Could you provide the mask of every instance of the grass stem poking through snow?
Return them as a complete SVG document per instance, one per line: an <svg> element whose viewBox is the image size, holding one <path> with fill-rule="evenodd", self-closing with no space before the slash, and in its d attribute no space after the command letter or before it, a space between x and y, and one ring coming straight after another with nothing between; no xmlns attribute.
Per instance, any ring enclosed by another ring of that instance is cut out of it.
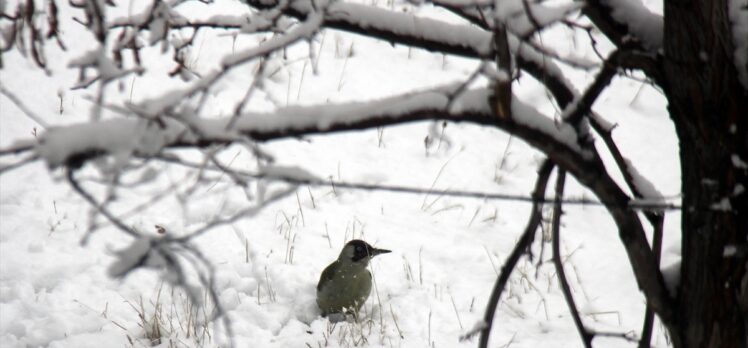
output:
<svg viewBox="0 0 748 348"><path fill-rule="evenodd" d="M306 70L307 69L308 61L309 60L304 60L304 64L302 70L298 88L297 91L296 101L298 102L300 99L300 95L302 88Z"/></svg>
<svg viewBox="0 0 748 348"><path fill-rule="evenodd" d="M353 56L353 43L352 41L349 47L348 52L345 56L338 83L337 90L339 92L342 90L346 68L349 58Z"/></svg>
<svg viewBox="0 0 748 348"><path fill-rule="evenodd" d="M299 213L301 217L302 225L304 228L305 224L305 219L302 206L298 193L298 191L296 191L296 197Z"/></svg>
<svg viewBox="0 0 748 348"><path fill-rule="evenodd" d="M332 248L331 239L329 231L327 222L325 222L325 235L328 242L329 247Z"/></svg>
<svg viewBox="0 0 748 348"><path fill-rule="evenodd" d="M454 300L454 298L451 292L452 291L448 289L448 291L453 308L460 328L460 330L464 330L463 324L462 324L458 309Z"/></svg>
<svg viewBox="0 0 748 348"><path fill-rule="evenodd" d="M395 326L399 336L402 339L404 339L404 336L402 330L401 330L397 321L397 316L396 316L392 307L392 306L391 302L389 306L390 310L391 316L393 320Z"/></svg>
<svg viewBox="0 0 748 348"><path fill-rule="evenodd" d="M315 208L316 210L316 205L314 196L313 195L309 186L307 186L308 193L314 210Z"/></svg>
<svg viewBox="0 0 748 348"><path fill-rule="evenodd" d="M274 302L273 303L277 301L276 294L270 282L268 273L267 266L265 266L265 276L266 284L268 295L270 302ZM258 288L259 290L259 285Z"/></svg>
<svg viewBox="0 0 748 348"><path fill-rule="evenodd" d="M441 198L441 195L436 197L431 203L427 204L428 197L433 191L436 183L442 174L444 170L451 160L455 158L459 152L451 157L441 166L428 191L424 197L421 208L421 210L426 211L437 201Z"/></svg>

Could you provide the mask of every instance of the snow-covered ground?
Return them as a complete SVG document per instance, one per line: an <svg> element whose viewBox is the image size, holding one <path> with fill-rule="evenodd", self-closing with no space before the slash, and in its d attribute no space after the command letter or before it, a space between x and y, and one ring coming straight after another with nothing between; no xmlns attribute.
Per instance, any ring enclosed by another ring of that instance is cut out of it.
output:
<svg viewBox="0 0 748 348"><path fill-rule="evenodd" d="M303 187L254 216L206 233L194 242L215 267L217 295L230 320L234 342L240 347L474 347L477 340L459 342L459 337L480 321L497 272L525 226L530 206L523 202L442 196L437 192L446 189L522 194L531 192L541 154L521 141L497 130L470 125L422 122L382 129L270 142L261 146L282 166L300 166L319 177L345 181L435 188L431 195ZM0 347L146 347L160 344L147 339L161 336L160 347L226 346L229 342L223 322L202 324L202 314L213 309L193 306L181 289L172 287L157 270L140 269L119 280L108 277L109 267L133 240L110 226L97 231L82 243L90 222L90 206L68 186L61 171L37 162L0 175ZM275 106L367 100L466 79L479 62L443 56L328 29L317 36L318 75L308 65L306 43L300 43L267 69L275 71L252 101L253 110L270 110ZM644 306L612 220L600 206L566 206L563 218L562 247L570 281L587 325L605 332L640 332ZM680 185L675 134L660 93L635 79L617 78L594 107L609 122L619 123L613 134L623 151L664 196L677 197ZM581 345L555 276L547 243L542 266L521 260L496 314L491 343L495 347L576 347ZM3 55L2 84L51 126L87 121L95 89L71 91L78 73L64 69L77 50L91 44L82 37L69 43L68 53L47 45L53 76L46 75L15 50ZM316 283L323 268L336 258L342 246L354 237L394 252L375 258L371 266L376 284L361 323L331 323L320 317L314 301ZM172 196L127 219L128 224L156 235L155 224L178 236L219 214L238 211L251 204L228 177L216 177L216 184L182 205ZM173 66L147 56L149 73L141 77L128 77L121 86L111 86L109 102L146 100L181 82L168 81L166 74ZM231 49L256 44L256 38L234 40L222 32L203 33L189 59L197 72L208 72ZM192 173L160 163L147 165L159 174L150 184L118 192L116 205L134 206L173 184L196 179ZM0 148L44 131L5 96L0 96ZM244 94L253 65L231 74L207 101L206 110L218 116L233 113L234 102ZM597 59L581 34L575 44L568 29L546 32L544 42L580 58ZM525 75L514 87L518 97L552 116L555 110L541 86ZM664 265L677 259L679 214L670 212L666 217ZM243 147L231 147L221 157L244 169L254 167L254 160ZM580 91L594 77L593 72L567 71ZM636 344L616 338L595 338L597 347L632 347ZM569 196L593 198L572 179L565 190ZM418 14L458 22L441 11L420 8ZM655 327L654 345L667 346L659 327ZM211 6L216 12L232 7L232 2L222 0ZM75 22L64 17L63 30L80 31ZM187 11L205 11L198 2L186 5ZM106 187L88 182L87 187L100 194ZM423 140L428 134L434 141L426 148ZM80 175L93 175L95 170L87 167ZM283 188L285 184L273 183L267 189Z"/></svg>

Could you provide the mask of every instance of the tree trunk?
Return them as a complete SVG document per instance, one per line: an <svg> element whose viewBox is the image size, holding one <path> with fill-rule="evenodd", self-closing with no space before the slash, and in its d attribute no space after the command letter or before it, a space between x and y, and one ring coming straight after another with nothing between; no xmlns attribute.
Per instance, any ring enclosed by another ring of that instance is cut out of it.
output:
<svg viewBox="0 0 748 348"><path fill-rule="evenodd" d="M677 323L670 330L676 345L685 347L744 348L748 345L746 322L748 318L748 194L748 186L746 162L748 162L748 90L740 84L733 57L735 51L728 13L728 0L675 0L665 2L664 61L664 90L669 103L669 113L675 125L680 142L680 152L683 200L682 223L682 259L681 278L677 295Z"/></svg>

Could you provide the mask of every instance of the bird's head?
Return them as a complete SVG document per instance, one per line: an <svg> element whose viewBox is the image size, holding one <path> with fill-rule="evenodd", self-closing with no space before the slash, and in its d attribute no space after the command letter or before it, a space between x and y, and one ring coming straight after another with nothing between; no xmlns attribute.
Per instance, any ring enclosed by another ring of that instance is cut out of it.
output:
<svg viewBox="0 0 748 348"><path fill-rule="evenodd" d="M378 249L361 240L351 240L343 248L338 259L340 262L361 264L365 267L372 258L377 255L391 252L390 250L382 249Z"/></svg>

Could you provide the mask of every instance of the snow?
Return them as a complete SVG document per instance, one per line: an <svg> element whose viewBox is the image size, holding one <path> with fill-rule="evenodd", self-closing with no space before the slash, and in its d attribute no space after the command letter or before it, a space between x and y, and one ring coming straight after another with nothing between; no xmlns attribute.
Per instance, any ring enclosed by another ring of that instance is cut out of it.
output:
<svg viewBox="0 0 748 348"><path fill-rule="evenodd" d="M735 185L732 194L733 196L737 196L742 194L745 193L745 187L741 184L739 183Z"/></svg>
<svg viewBox="0 0 748 348"><path fill-rule="evenodd" d="M734 47L734 53L735 65L738 72L738 76L744 88L748 89L748 0L730 0L728 6L729 16L732 26L732 35Z"/></svg>
<svg viewBox="0 0 748 348"><path fill-rule="evenodd" d="M724 197L717 202L710 205L710 209L717 211L719 211L728 212L732 210L732 206L728 197Z"/></svg>
<svg viewBox="0 0 748 348"><path fill-rule="evenodd" d="M164 260L148 260L152 245L150 238L145 237L136 239L130 246L116 252L118 258L109 268L108 272L111 277L121 277L130 271L136 268L139 264L144 263L151 267L160 267L164 265Z"/></svg>
<svg viewBox="0 0 748 348"><path fill-rule="evenodd" d="M214 286L232 329L234 342L241 347L349 347L357 344L372 347L475 347L475 340L459 341L461 335L482 327L484 307L499 268L524 228L531 205L522 202L441 196L445 188L527 195L533 187L540 154L526 144L493 128L451 121L443 131L451 146L432 147L425 156L423 141L433 122L418 122L383 129L294 138L256 145L273 160L258 160L244 144L210 149L224 165L269 176L434 187L431 195L300 187L258 210L244 192L282 192L295 186L264 179L238 188L229 177L210 170L192 170L154 160L131 162L120 181L128 188L115 191L109 206L146 237L134 239L90 214L90 207L60 177L59 165L73 152L104 151L126 159L134 153L151 154L175 140L194 141L197 135L183 133L186 121L207 136L233 137L224 128L254 75L256 60L234 68L205 97L204 118L173 119L162 114L176 104L191 107L189 94L205 84L167 78L173 64L160 62L161 47L143 47L144 73L121 80L124 88L111 88L105 100L131 116L104 107L102 120L93 125L85 125L96 85L86 90L71 90L79 75L64 69L81 52L93 52L86 40L70 41L68 53L49 46L51 78L13 50L3 54L2 84L52 127L33 136L34 123L4 95L0 95L0 148L33 140L44 159L0 175L0 341L2 346L96 347L145 346L226 347L229 339L221 319L206 325L210 337L200 341L202 326L214 307L196 308L182 288L173 286L152 243L199 230L214 218L249 211L246 216L190 240L215 269ZM316 36L320 74L303 73L308 50L304 38L287 52L289 58L270 57L278 68L244 110L235 131L285 124L329 126L336 122L359 120L375 111L382 117L395 117L415 108L447 106L444 91L473 73L481 62L392 45L351 34L327 31ZM644 305L612 222L604 208L593 206L566 206L562 249L575 296L588 312L614 312L618 315L587 314L584 320L605 331L640 331ZM653 186L669 196L678 194L680 184L675 136L662 99L651 88L627 80L614 82L617 90L595 104L597 112L616 126L614 134L622 149ZM521 261L498 308L491 340L493 346L530 347L581 345L551 266L546 262L536 273L536 264ZM336 258L345 240L358 237L394 251L373 260L371 267L377 286L366 306L365 323L331 323L320 317L315 302L315 287L321 270ZM513 111L520 121L555 136L559 142L576 141L572 130L553 121L554 107L541 86L523 75L514 86ZM227 54L246 52L272 35L233 39L225 30L201 29L188 62L197 75L210 80ZM576 90L583 88L593 73L572 72L523 45L522 54L541 63ZM480 80L459 98L451 112L487 112L485 82ZM198 11L202 21L224 9L241 18L237 5L228 0L217 0L208 7L191 1L176 11L183 16ZM76 173L82 184L99 198L107 194L110 177L89 165ZM666 247L678 244L679 214L667 212L665 229ZM550 30L544 41L559 50L576 49L563 31ZM202 151L183 149L159 154L186 158L197 164L210 163ZM464 45L482 45L485 38L468 29L452 33L455 40L469 39ZM590 197L590 193L569 179L567 195ZM151 325L161 321L161 344L150 342ZM151 264L115 279L145 255ZM112 18L126 18L128 3L107 11ZM636 344L614 339L601 341L606 347L632 347ZM78 34L82 26L67 18L61 30ZM420 19L416 26L427 36L436 23ZM341 59L336 48L354 46L356 54ZM389 25L376 11L368 20L371 25ZM655 346L666 346L664 337L655 325ZM671 263L680 256L665 252L663 262ZM99 226L82 245L91 223ZM337 2L330 9L345 9L352 4ZM579 51L581 57L595 60L595 53ZM166 235L158 235L153 225L164 226ZM391 96L419 90L406 99ZM156 133L157 117L167 127ZM161 198L139 210L152 196ZM195 322L189 338L183 329ZM2 156L3 166L17 158ZM339 10L330 16L347 16ZM642 89L634 104L630 100Z"/></svg>
<svg viewBox="0 0 748 348"><path fill-rule="evenodd" d="M518 123L527 125L542 132L553 136L556 140L570 148L587 156L592 155L581 149L577 141L578 134L571 125L564 123L558 123L551 119L540 114L532 107L517 100L512 100L512 117Z"/></svg>
<svg viewBox="0 0 748 348"><path fill-rule="evenodd" d="M731 257L735 256L738 250L737 246L735 245L726 245L723 250L723 257Z"/></svg>
<svg viewBox="0 0 748 348"><path fill-rule="evenodd" d="M497 1L496 19L497 18L505 22L509 31L520 37L525 37L537 30L541 30L568 17L570 15L580 10L584 5L578 2L563 4L556 6L550 6L538 3L526 3L529 11L525 9L525 5L522 0L515 0L511 1Z"/></svg>
<svg viewBox="0 0 748 348"><path fill-rule="evenodd" d="M741 169L748 169L748 163L747 163L736 154L732 154L731 157L731 161L734 167Z"/></svg>
<svg viewBox="0 0 748 348"><path fill-rule="evenodd" d="M604 0L602 2L613 9L612 14L613 18L627 26L629 31L637 38L643 41L644 46L651 51L656 51L663 46L664 23L663 17L650 11L640 0Z"/></svg>
<svg viewBox="0 0 748 348"><path fill-rule="evenodd" d="M636 188L637 192L641 194L643 199L654 202L661 203L665 203L665 198L661 192L655 187L653 183L644 176L638 171L633 163L629 160L625 160L626 166L625 170L627 170L632 179L633 186Z"/></svg>
<svg viewBox="0 0 748 348"><path fill-rule="evenodd" d="M54 168L62 164L74 154L103 152L118 155L132 153L136 151L143 154L153 154L160 150L164 144L172 142L177 135L176 131L172 133L161 131L157 124L142 120L124 119L112 119L91 124L83 123L75 125L57 128L50 128L41 138L36 147L37 153L45 159L50 167Z"/></svg>

